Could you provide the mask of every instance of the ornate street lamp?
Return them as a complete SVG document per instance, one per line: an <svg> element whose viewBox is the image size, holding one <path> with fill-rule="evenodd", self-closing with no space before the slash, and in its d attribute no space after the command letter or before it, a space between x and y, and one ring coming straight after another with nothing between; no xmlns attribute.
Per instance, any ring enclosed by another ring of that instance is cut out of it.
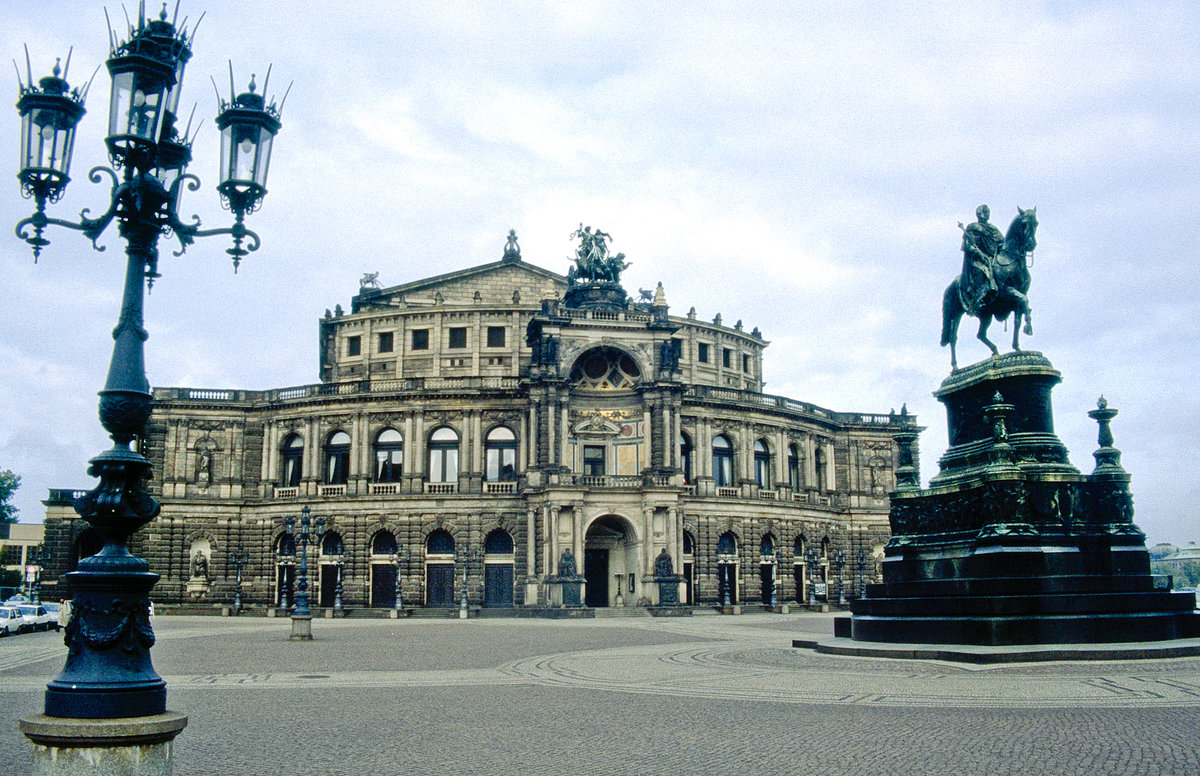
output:
<svg viewBox="0 0 1200 776"><path fill-rule="evenodd" d="M229 196L217 185L236 220L232 228L200 230L198 217L185 224L176 211L181 184L195 191L200 181L185 171L191 144L174 129L184 68L191 55L192 34L167 19L165 6L158 19L147 20L141 11L123 43L110 31L111 48L107 66L112 82L106 143L111 167L93 168L88 179L98 184L105 175L111 179L110 203L97 219L81 213L79 223L46 216L46 203L58 201L67 186L74 139L88 89L70 90L65 68L34 84L30 68L17 105L22 120L20 181L23 195L36 201L35 214L17 223L16 235L32 246L35 260L49 243L43 233L50 224L83 232L94 245L113 220L126 244L127 263L123 299L109 371L100 400L100 419L115 445L90 461L89 473L101 480L96 488L75 501L76 512L104 535L104 548L66 576L74 598L73 615L64 638L70 648L64 669L47 687L44 712L50 717L83 718L145 717L165 713L166 685L152 668L149 651L155 640L149 620L149 591L160 577L127 549L128 537L159 513L159 504L141 487L151 465L132 444L143 431L151 410L151 397L144 367L143 282L157 278L159 236L174 235L183 250L199 237L228 233L235 243L228 251L235 263L259 245L258 237L243 227L243 216L255 208L266 190L256 177L256 188L242 196ZM261 163L263 179L272 136L279 130L280 108L249 93L222 104L217 121L224 136L248 139ZM223 148L222 159L234 157L234 152Z"/></svg>
<svg viewBox="0 0 1200 776"><path fill-rule="evenodd" d="M350 561L350 554L348 550L343 547L342 552L337 558L336 563L337 572L333 610L336 615L345 616L345 611L343 601L343 576L344 564Z"/></svg>
<svg viewBox="0 0 1200 776"><path fill-rule="evenodd" d="M845 582L843 572L847 559L845 552L839 549L835 554L832 560L834 566L838 577L839 594L838 605L842 607L846 607L845 586Z"/></svg>
<svg viewBox="0 0 1200 776"><path fill-rule="evenodd" d="M816 587L816 574L818 563L822 556L820 552L815 548L810 547L805 553L805 558L808 568L810 584L809 589L809 608L816 608L817 604L815 591Z"/></svg>
<svg viewBox="0 0 1200 776"><path fill-rule="evenodd" d="M300 524L300 542L298 578L296 584L295 607L291 615L292 631L289 637L292 640L312 640L311 625L312 615L309 603L308 586L308 549L312 535L312 523L309 506L304 506L301 511ZM290 515L285 522L287 534L292 535L294 529L295 519ZM316 520L316 529L318 536L322 533L324 522L323 517Z"/></svg>
<svg viewBox="0 0 1200 776"><path fill-rule="evenodd" d="M731 553L718 553L717 557L718 563L718 595L721 600L722 606L727 608L731 606L732 595L730 575L727 570L735 564L735 555Z"/></svg>
<svg viewBox="0 0 1200 776"><path fill-rule="evenodd" d="M778 607L777 590L778 550L772 549L760 553L760 568L763 566L768 566L771 574L769 593L767 604L771 607Z"/></svg>
<svg viewBox="0 0 1200 776"><path fill-rule="evenodd" d="M468 569L471 563L475 562L479 557L479 553L477 549L472 548L456 555L456 560L462 561L462 590L460 606L460 618L467 618L469 610L468 605Z"/></svg>
<svg viewBox="0 0 1200 776"><path fill-rule="evenodd" d="M237 550L229 553L229 557L235 568L235 586L233 604L233 610L235 614L241 614L243 607L243 602L242 573L244 566L248 563L249 557L248 552L243 547L239 546Z"/></svg>
<svg viewBox="0 0 1200 776"><path fill-rule="evenodd" d="M27 559L27 566L26 573L31 566L33 572L33 576L29 583L29 595L31 603L36 605L40 603L40 577L43 567L44 545L36 545L30 549Z"/></svg>
<svg viewBox="0 0 1200 776"><path fill-rule="evenodd" d="M402 565L406 563L409 558L409 552L407 547L401 546L392 554L391 558L395 566L396 572L394 587L394 602L393 609L396 617L403 610L402 593Z"/></svg>
<svg viewBox="0 0 1200 776"><path fill-rule="evenodd" d="M293 586L295 582L295 555L294 528L294 520L290 517L285 519L284 534L287 538L286 542L282 544L280 554L285 556L290 554L292 558L292 570ZM280 599L278 612L281 617L289 615L291 607L289 599L289 587L286 583L287 576L286 570L280 583ZM290 548L290 553L282 552Z"/></svg>

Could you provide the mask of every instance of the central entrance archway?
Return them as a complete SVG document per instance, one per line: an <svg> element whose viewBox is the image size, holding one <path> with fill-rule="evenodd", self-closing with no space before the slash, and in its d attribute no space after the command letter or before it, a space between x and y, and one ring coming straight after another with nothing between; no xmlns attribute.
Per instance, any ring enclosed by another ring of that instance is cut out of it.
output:
<svg viewBox="0 0 1200 776"><path fill-rule="evenodd" d="M639 587L636 537L632 526L624 519L615 515L607 515L597 519L588 527L585 538L583 572L586 582L585 605L589 607L605 607L631 605L637 600Z"/></svg>

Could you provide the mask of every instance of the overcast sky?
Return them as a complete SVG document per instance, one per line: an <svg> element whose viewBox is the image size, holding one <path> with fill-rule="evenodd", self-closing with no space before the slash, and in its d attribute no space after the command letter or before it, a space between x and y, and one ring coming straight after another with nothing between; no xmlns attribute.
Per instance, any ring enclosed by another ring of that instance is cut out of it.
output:
<svg viewBox="0 0 1200 776"><path fill-rule="evenodd" d="M205 184L182 203L209 227L230 224L214 190L218 155L213 78L227 98L231 59L239 90L273 63L269 94L279 97L292 81L264 205L249 221L264 243L233 275L224 238L201 240L180 258L160 244L162 274L147 304L147 364L151 385L261 389L317 382L317 320L326 308L348 305L363 272L378 271L385 287L499 259L508 229L517 229L525 260L565 274L572 230L581 222L603 229L632 263L623 278L629 291L663 282L672 312L760 327L768 341L764 390L844 411L885 412L906 403L922 422L922 476L927 482L947 444L944 413L931 394L949 373L949 349L939 348L941 292L961 268L960 231L984 202L1004 230L1020 208L1036 207L1040 223L1030 291L1036 333L1023 343L1046 354L1064 376L1054 396L1057 431L1080 470L1092 471L1097 427L1085 414L1103 393L1119 412L1112 429L1134 484L1136 517L1151 542L1200 540L1198 453L1200 443L1197 176L1200 171L1200 5L1180 3L746 3L295 2L276 0L184 0L189 28L203 11L181 103L202 125L191 169ZM39 264L15 236L0 240L5 282L0 311L0 465L23 476L17 502L23 521L39 521L48 487L91 488L85 461L110 445L94 415L119 307L123 246L111 227L98 254L79 233L56 228ZM108 55L102 2L11 3L0 31L0 49L23 66L26 43L38 78L74 45L69 81L81 85ZM101 66L78 134L71 186L50 214L65 219L106 208L107 188L87 182L87 170L102 162L109 82ZM10 176L0 222L12 225L34 209ZM961 324L960 364L987 355L970 318ZM9 111L9 173L17 173L18 115ZM120 4L107 4L115 27L125 28ZM994 339L1006 346L1012 331L994 323Z"/></svg>

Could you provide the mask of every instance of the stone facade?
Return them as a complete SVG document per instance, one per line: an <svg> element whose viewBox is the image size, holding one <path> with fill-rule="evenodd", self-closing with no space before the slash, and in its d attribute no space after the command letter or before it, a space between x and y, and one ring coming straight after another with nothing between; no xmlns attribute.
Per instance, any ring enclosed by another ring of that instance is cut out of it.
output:
<svg viewBox="0 0 1200 776"><path fill-rule="evenodd" d="M470 607L550 606L562 601L558 579L564 550L574 556L588 606L657 605L662 585L675 585L683 603L770 604L812 600L810 584L833 601L874 580L887 536L888 494L895 486L897 416L833 411L761 391L764 337L755 329L670 315L663 289L615 309L564 305L569 279L525 262L511 245L500 261L391 288L363 287L346 313L338 306L320 321L319 384L262 391L158 387L143 450L154 466L150 490L162 503L162 514L132 539L130 548L163 577L152 593L160 603L229 604L235 587L234 552L244 552L242 599L250 607L276 606L296 567L283 522L308 505L327 531L309 551L314 604L330 606L340 572L346 608L393 607L397 568L404 607L457 607L465 587ZM53 490L47 504L47 544L55 561L46 576L48 598L81 553L95 551L70 504L77 493ZM677 581L655 577L655 562L666 550Z"/></svg>

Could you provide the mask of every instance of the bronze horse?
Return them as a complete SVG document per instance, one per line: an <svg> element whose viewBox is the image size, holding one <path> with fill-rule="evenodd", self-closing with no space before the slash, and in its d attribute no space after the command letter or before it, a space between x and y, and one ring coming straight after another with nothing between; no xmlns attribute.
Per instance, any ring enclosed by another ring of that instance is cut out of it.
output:
<svg viewBox="0 0 1200 776"><path fill-rule="evenodd" d="M997 347L985 336L992 319L1006 320L1010 313L1015 313L1012 349L1019 352L1019 336L1023 317L1025 334L1033 334L1027 293L1030 285L1030 277L1025 256L1036 247L1035 233L1037 228L1036 208L1025 210L1018 209L1018 215L1011 224L994 262L993 274L997 291L985 299L979 310L969 310L964 302L962 275L957 276L945 291L943 299L943 322L941 346L950 345L952 369L957 369L956 346L959 323L965 312L979 318L980 324L977 337L991 349L993 355L999 355Z"/></svg>

